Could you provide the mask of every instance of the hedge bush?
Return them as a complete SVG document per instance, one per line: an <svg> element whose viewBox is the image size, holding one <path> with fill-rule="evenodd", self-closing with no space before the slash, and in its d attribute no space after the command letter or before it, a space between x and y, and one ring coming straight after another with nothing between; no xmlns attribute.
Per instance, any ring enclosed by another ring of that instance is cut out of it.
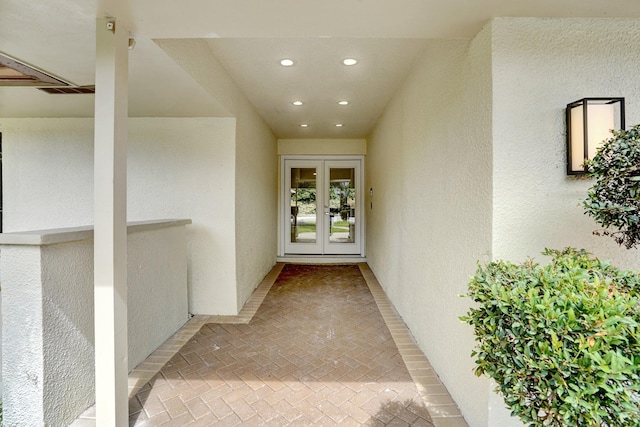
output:
<svg viewBox="0 0 640 427"><path fill-rule="evenodd" d="M477 343L472 355L476 360L475 374L492 377L497 384L496 391L501 393L512 414L531 426L640 426L640 376L639 309L638 286L640 278L636 272L622 271L589 255L586 251L567 248L561 251L546 249L544 254L553 257L548 265L542 266L530 260L517 264L499 260L480 267L469 284L468 296L476 303L461 320L473 326Z"/></svg>
<svg viewBox="0 0 640 427"><path fill-rule="evenodd" d="M588 170L587 175L596 179L595 184L588 190L587 199L582 202L586 213L605 229L593 233L612 236L618 244L623 245L630 249L637 246L640 242L640 125L636 125L628 130L613 131L613 136L603 143L592 160L587 160L585 164Z"/></svg>

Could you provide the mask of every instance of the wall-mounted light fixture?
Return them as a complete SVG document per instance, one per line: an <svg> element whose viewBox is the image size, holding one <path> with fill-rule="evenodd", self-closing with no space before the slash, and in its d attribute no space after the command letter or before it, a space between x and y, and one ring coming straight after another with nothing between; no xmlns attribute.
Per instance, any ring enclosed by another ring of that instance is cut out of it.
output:
<svg viewBox="0 0 640 427"><path fill-rule="evenodd" d="M578 175L587 173L584 164L585 159L592 159L598 147L607 139L611 137L611 129L619 130L625 128L625 113L624 98L584 98L567 105L566 112L567 140L567 175Z"/></svg>

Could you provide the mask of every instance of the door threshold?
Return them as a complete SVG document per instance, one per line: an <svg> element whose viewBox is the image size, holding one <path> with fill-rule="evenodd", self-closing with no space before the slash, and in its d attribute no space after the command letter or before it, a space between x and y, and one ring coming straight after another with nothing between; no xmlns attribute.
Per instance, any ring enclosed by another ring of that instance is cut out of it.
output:
<svg viewBox="0 0 640 427"><path fill-rule="evenodd" d="M336 264L365 263L367 262L366 257L359 255L286 255L277 257L277 262L288 263L320 264Z"/></svg>

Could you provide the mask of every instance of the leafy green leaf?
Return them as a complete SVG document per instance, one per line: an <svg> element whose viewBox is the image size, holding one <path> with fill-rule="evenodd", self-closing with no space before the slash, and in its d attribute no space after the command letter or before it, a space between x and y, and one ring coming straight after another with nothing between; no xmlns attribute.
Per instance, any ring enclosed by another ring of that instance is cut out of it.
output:
<svg viewBox="0 0 640 427"><path fill-rule="evenodd" d="M472 354L476 363L475 374L492 377L512 413L530 426L640 426L640 304L638 295L640 276L636 272L619 270L606 261L601 261L582 250L566 248L562 250L545 249L544 254L552 257L548 265L542 266L528 260L520 264L498 261L479 266L469 285L468 297L476 303L461 319L474 328L477 344Z"/></svg>

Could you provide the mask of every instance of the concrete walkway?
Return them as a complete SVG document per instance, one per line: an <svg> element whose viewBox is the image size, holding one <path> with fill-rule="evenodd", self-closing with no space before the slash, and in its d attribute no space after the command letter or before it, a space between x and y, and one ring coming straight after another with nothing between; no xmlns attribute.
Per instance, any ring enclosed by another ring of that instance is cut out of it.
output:
<svg viewBox="0 0 640 427"><path fill-rule="evenodd" d="M313 426L467 426L455 404L389 302L367 265L312 265L278 264L256 291L239 316L197 316L130 374L130 426L136 426ZM89 410L74 426L94 425L93 414Z"/></svg>

